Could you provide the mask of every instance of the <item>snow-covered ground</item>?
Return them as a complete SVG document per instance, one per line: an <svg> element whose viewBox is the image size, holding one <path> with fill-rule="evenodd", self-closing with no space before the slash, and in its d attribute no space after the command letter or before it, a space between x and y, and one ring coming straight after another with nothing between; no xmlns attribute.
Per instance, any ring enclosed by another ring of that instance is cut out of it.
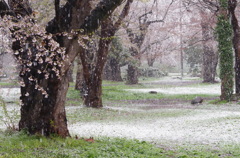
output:
<svg viewBox="0 0 240 158"><path fill-rule="evenodd" d="M138 121L120 122L104 122L78 123L69 125L69 129L72 135L78 135L82 137L96 137L100 136L115 137L121 137L138 139L153 142L158 143L185 144L207 144L212 145L222 143L226 144L235 143L240 143L240 126L239 122L240 116L240 111L232 111L210 110L196 109L188 115L177 117L160 117L156 119L147 118L146 120L140 118Z"/></svg>
<svg viewBox="0 0 240 158"><path fill-rule="evenodd" d="M164 85L166 86L161 86L161 88L153 88L135 89L126 89L127 91L138 92L143 92L147 93L150 91L155 91L159 93L168 94L207 94L220 95L221 90L220 83L216 84L207 84L203 85L199 83L202 83L195 77L186 77L182 80L174 78L176 77L170 77L168 76L158 81L153 81L149 84L155 85L157 83L160 85ZM189 86L187 85L191 84L191 86Z"/></svg>
<svg viewBox="0 0 240 158"><path fill-rule="evenodd" d="M203 86L189 87L168 87L160 88L142 89L125 89L128 91L139 92L143 92L148 93L150 91L155 91L159 93L168 94L207 94L220 95L220 85L218 84L214 85Z"/></svg>
<svg viewBox="0 0 240 158"><path fill-rule="evenodd" d="M3 99L5 102L15 102L19 100L20 94L20 88L0 88L0 95Z"/></svg>
<svg viewBox="0 0 240 158"><path fill-rule="evenodd" d="M240 143L240 126L239 122L240 118L240 111L232 110L231 111L231 107L227 109L191 109L189 112L189 109L158 109L159 112L168 112L172 110L177 110L181 111L188 110L185 115L170 117L148 118L144 119L140 118L133 121L116 121L88 122L80 122L68 125L71 135L77 135L80 137L99 137L103 136L112 137L122 137L132 139L136 139L148 141L156 143L173 144L179 145L184 144L206 144L210 145L225 144L231 144ZM71 113L72 111L81 110L82 107L67 107L67 113ZM10 105L7 110L16 112L19 108L19 106ZM0 118L0 129L7 129L4 123ZM2 108L0 111L1 112L0 116L2 116ZM125 110L130 110L127 107ZM124 108L118 110L123 110ZM135 109L131 109L132 111Z"/></svg>
<svg viewBox="0 0 240 158"><path fill-rule="evenodd" d="M133 138L143 140L159 143L186 144L188 143L193 144L208 144L212 145L220 143L226 144L231 143L240 143L240 109L237 108L237 105L229 105L229 107L212 109L206 108L197 108L187 109L183 108L173 109L169 109L165 108L161 109L151 109L155 112L168 112L172 110L187 111L184 115L169 117L158 117L140 118L136 120L122 121L110 121L112 120L97 122L80 122L72 124L69 124L69 130L72 135L77 135L80 137L96 137L100 136ZM144 92L149 92L151 89L161 93L170 94L220 94L220 84L214 84L212 85L200 85L185 87L173 87L146 89L130 89L135 92L139 91ZM2 88L0 91L0 95L7 101L15 100L19 97L20 89L6 89ZM127 111L142 110L137 108L131 107L119 108L107 107L118 111L125 110ZM66 111L70 113L77 110L81 110L81 107L67 107ZM2 109L0 109L0 129L6 128L1 120L3 113ZM12 105L7 107L10 109L17 108ZM151 113L151 110L147 111Z"/></svg>

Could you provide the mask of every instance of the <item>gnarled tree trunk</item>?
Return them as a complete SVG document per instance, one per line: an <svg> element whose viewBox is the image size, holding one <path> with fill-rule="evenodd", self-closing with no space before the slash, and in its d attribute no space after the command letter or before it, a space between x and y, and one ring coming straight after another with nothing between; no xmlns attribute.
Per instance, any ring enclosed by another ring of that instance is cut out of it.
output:
<svg viewBox="0 0 240 158"><path fill-rule="evenodd" d="M25 47L21 47L22 43L18 40L15 41L12 48L21 52L21 59L29 60L29 63L23 64L22 67L21 76L23 79L23 84L21 90L21 98L22 102L21 111L21 119L19 123L19 129L22 130L24 129L31 134L41 134L45 136L52 134L56 134L63 137L69 136L64 103L65 103L68 86L68 78L67 74L71 64L74 60L75 56L81 51L81 45L79 45L78 40L79 30L83 29L83 33L89 33L95 31L99 26L101 21L110 15L115 8L121 4L123 0L102 0L93 10L91 7L91 1L87 0L68 0L63 8L58 7L60 0L55 0L55 6L56 14L55 18L51 21L46 29L48 34L52 34L61 47L65 47L66 49L65 53L59 51L54 47L58 47L56 43L49 43L49 36L45 35L38 35L38 37L42 36L47 38L41 42L40 41L38 48L35 44L33 40L35 36L31 37L30 38L27 44L24 40ZM23 16L32 12L27 0L20 1L16 0L9 1L11 10L11 14L15 15L20 14ZM44 56L41 56L37 50L42 47L45 49L50 49L50 51L46 51ZM55 53L57 54L53 62L49 61L48 57ZM60 34L64 32L68 32L71 39ZM61 57L62 63L54 63L55 59ZM76 34L71 34L71 30L76 30ZM39 70L45 71L45 66L47 72L44 73ZM67 55L67 60L62 58ZM28 55L30 49L31 55ZM99 84L98 80L95 84ZM54 71L53 68L57 68ZM38 57L40 56L42 60Z"/></svg>
<svg viewBox="0 0 240 158"><path fill-rule="evenodd" d="M50 80L45 79L39 80L40 84L39 85L43 87L48 87L47 93L49 94L48 98L45 98L40 91L36 89L34 84L30 84L25 86L26 87L21 87L21 94L25 94L21 96L20 100L21 99L23 104L21 108L21 118L19 124L19 130L25 129L31 134L40 134L45 136L49 136L49 135L54 133L64 137L69 136L69 133L67 127L67 123L65 109L65 97L67 92L68 86L68 77L63 75L61 80L52 79ZM29 81L26 75L23 78L26 83L30 82Z"/></svg>

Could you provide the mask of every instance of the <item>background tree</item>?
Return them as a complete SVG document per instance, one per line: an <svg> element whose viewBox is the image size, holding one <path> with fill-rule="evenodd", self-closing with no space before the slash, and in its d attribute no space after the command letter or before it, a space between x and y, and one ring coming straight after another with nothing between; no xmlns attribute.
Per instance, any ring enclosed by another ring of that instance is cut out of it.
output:
<svg viewBox="0 0 240 158"><path fill-rule="evenodd" d="M139 31L134 33L134 32L130 27L126 27L126 31L127 33L132 46L129 49L131 55L135 60L135 62L133 62L128 65L127 74L127 84L137 84L138 82L138 68L140 65L140 50L143 43L145 39L148 29L151 24L159 22L164 22L161 20L155 20L153 21L148 19L148 15L153 13L152 12L152 11L145 13L137 18L139 23L138 28L139 26Z"/></svg>
<svg viewBox="0 0 240 158"><path fill-rule="evenodd" d="M232 96L233 92L233 52L232 47L233 49L232 42L232 27L229 21L228 6L228 0L221 0L220 3L220 8L219 12L217 25L216 30L218 38L218 45L220 56L220 69L221 89L221 97L220 95L221 100L230 100Z"/></svg>
<svg viewBox="0 0 240 158"><path fill-rule="evenodd" d="M201 66L203 62L203 50L201 44L198 43L199 39L194 39L190 41L189 40L188 46L184 49L186 61L189 66L189 70L188 73L195 77L200 75L202 70L201 67Z"/></svg>
<svg viewBox="0 0 240 158"><path fill-rule="evenodd" d="M235 53L235 93L239 95L240 93L240 46L240 29L236 13L235 13L237 6L238 3L237 0L229 0L229 7L228 7L231 17L231 22L233 30L233 45Z"/></svg>
<svg viewBox="0 0 240 158"><path fill-rule="evenodd" d="M83 95L84 99L84 105L88 107L92 107L96 108L103 107L101 94L102 96L102 79L103 69L105 64L107 60L107 56L109 51L110 43L112 42L113 38L113 37L120 27L124 18L126 17L129 11L131 3L134 1L132 0L127 0L125 5L121 13L116 21L114 20L110 17L104 20L101 25L100 36L100 38L98 44L98 49L97 51L92 58L93 59L86 60L88 55L85 50L80 53L80 56L83 67L84 87L83 85L85 95Z"/></svg>
<svg viewBox="0 0 240 158"><path fill-rule="evenodd" d="M215 81L216 72L216 68L218 63L218 53L215 49L214 51L214 42L213 37L214 39L213 28L214 27L213 24L215 23L215 19L212 17L212 13L207 9L200 8L201 21L202 35L203 54L202 72L203 78L203 82L214 83Z"/></svg>
<svg viewBox="0 0 240 158"><path fill-rule="evenodd" d="M130 23L131 22L126 23L124 27L127 33L129 40L131 43L131 45L129 49L130 53L134 60L134 61L129 64L127 70L127 84L137 84L138 82L138 68L140 65L140 61L141 53L140 51L146 36L150 25L156 23L163 22L171 5L174 1L171 1L171 2L165 14L161 20L153 20L148 17L153 14L153 12L150 8L150 11L145 11L145 13L138 16L138 22L137 26L138 30L137 31L132 29Z"/></svg>
<svg viewBox="0 0 240 158"><path fill-rule="evenodd" d="M105 80L118 81L123 81L121 74L121 67L126 65L128 61L129 56L128 52L125 47L124 49L123 46L122 42L119 37L115 37L112 42L109 55L107 61L107 62L104 69L104 78Z"/></svg>
<svg viewBox="0 0 240 158"><path fill-rule="evenodd" d="M80 90L81 91L82 90L82 86L84 85L82 85L84 82L83 75L82 71L83 73L83 70L80 57L78 54L76 61L77 65L77 68L76 78L75 85L75 90ZM81 94L83 94L82 91Z"/></svg>
<svg viewBox="0 0 240 158"><path fill-rule="evenodd" d="M162 25L159 34L156 35L158 36L154 36L151 32L146 36L145 41L143 45L141 50L140 50L143 57L147 59L147 63L149 67L153 67L155 62L160 58L166 53L168 53L169 50L171 46L170 44L165 41L168 41L170 37L169 37L170 35L168 34L163 26Z"/></svg>

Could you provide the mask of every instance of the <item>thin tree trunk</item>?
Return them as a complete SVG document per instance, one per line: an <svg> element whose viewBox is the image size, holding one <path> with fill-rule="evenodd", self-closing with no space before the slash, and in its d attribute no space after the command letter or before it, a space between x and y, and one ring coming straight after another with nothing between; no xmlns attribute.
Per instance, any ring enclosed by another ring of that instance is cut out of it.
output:
<svg viewBox="0 0 240 158"><path fill-rule="evenodd" d="M213 41L213 35L211 26L210 22L206 17L206 12L205 12L201 10L200 12L201 16L202 38L203 38L202 42L203 46L203 61L202 70L203 78L203 82L213 83L215 82L216 68L217 63L218 59L217 53L215 52L214 51L212 43Z"/></svg>
<svg viewBox="0 0 240 158"><path fill-rule="evenodd" d="M123 80L121 76L121 69L119 63L119 61L115 58L109 58L107 63L106 64L104 68L104 73L103 75L104 79L112 81L123 81Z"/></svg>
<svg viewBox="0 0 240 158"><path fill-rule="evenodd" d="M215 81L215 75L216 71L215 68L216 70L215 64L216 66L215 61L216 59L215 58L216 56L213 49L206 46L203 46L203 71L202 69L203 73L203 82L208 83L214 83Z"/></svg>
<svg viewBox="0 0 240 158"><path fill-rule="evenodd" d="M121 69L119 64L117 60L115 59L111 61L112 71L112 81L123 81L123 80L121 76Z"/></svg>
<svg viewBox="0 0 240 158"><path fill-rule="evenodd" d="M83 86L82 88L84 82L83 75L83 70L80 57L78 57L77 62L77 72L76 77L75 90L82 90Z"/></svg>
<svg viewBox="0 0 240 158"><path fill-rule="evenodd" d="M136 48L132 47L129 49L131 53L132 58L133 56L135 61L131 61L133 62L128 64L127 75L127 79L126 83L129 84L138 84L139 71L138 66L139 68L139 63L140 59L138 50Z"/></svg>
<svg viewBox="0 0 240 158"><path fill-rule="evenodd" d="M110 33L109 30L105 29L101 29L101 38L99 42L99 48L97 53L97 57L96 66L95 65L92 71L90 71L86 60L86 51L83 51L80 56L81 57L81 61L83 65L83 74L86 86L86 88L84 96L84 105L88 107L99 108L103 107L102 100L102 77L103 69L107 59L108 52L109 46L111 42L111 39L107 39L107 38L115 33L115 32ZM110 22L109 18L102 23L102 28L107 28L107 27Z"/></svg>
<svg viewBox="0 0 240 158"><path fill-rule="evenodd" d="M73 74L74 62L73 62L69 70L67 76L68 74L69 82L73 82L74 81L73 78Z"/></svg>
<svg viewBox="0 0 240 158"><path fill-rule="evenodd" d="M149 67L153 67L154 61L155 63L155 58L154 58L150 55L148 55L147 58L147 62Z"/></svg>
<svg viewBox="0 0 240 158"><path fill-rule="evenodd" d="M127 71L127 84L138 84L138 68L134 65L130 65L129 63Z"/></svg>
<svg viewBox="0 0 240 158"><path fill-rule="evenodd" d="M112 75L113 77L113 73L112 68L110 64L110 60L112 59L108 58L108 62L107 60L105 67L104 68L103 76L103 80L110 80L110 82L113 78Z"/></svg>
<svg viewBox="0 0 240 158"><path fill-rule="evenodd" d="M237 0L230 0L229 6L230 4L229 11L231 15L231 21L233 29L233 45L235 53L235 88L236 94L240 94L240 28L238 22L238 20L235 14L235 10L237 6Z"/></svg>

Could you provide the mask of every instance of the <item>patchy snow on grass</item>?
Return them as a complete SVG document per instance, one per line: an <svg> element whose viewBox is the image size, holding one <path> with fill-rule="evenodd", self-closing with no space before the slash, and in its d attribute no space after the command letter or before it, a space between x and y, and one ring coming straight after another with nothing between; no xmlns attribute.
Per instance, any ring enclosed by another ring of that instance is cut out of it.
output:
<svg viewBox="0 0 240 158"><path fill-rule="evenodd" d="M135 92L141 92L148 93L150 91L155 91L159 93L168 94L207 94L220 95L221 89L219 84L214 84L216 85L201 86L189 87L177 87L161 88L137 89L126 89L124 90Z"/></svg>
<svg viewBox="0 0 240 158"><path fill-rule="evenodd" d="M168 85L160 88L132 89L125 89L126 91L139 92L147 93L150 91L155 91L159 93L168 94L207 94L220 95L221 91L221 85L219 84L205 84L207 85L200 84L201 82L198 77L185 77L182 79L174 78L174 76L167 76L165 77L155 81L151 81L151 82L153 85L157 83L159 84L157 85Z"/></svg>
<svg viewBox="0 0 240 158"><path fill-rule="evenodd" d="M103 136L112 137L121 137L133 139L137 139L159 143L170 142L174 144L184 144L188 143L195 144L206 144L231 143L240 143L240 127L239 123L240 116L240 112L203 110L195 110L191 115L176 117L163 118L142 120L131 122L104 122L78 123L70 125L69 126L70 133L73 135L77 135L81 137L99 137Z"/></svg>
<svg viewBox="0 0 240 158"><path fill-rule="evenodd" d="M3 99L5 102L14 102L18 100L19 100L20 94L20 88L0 88L0 95Z"/></svg>
<svg viewBox="0 0 240 158"><path fill-rule="evenodd" d="M103 136L112 137L121 137L133 139L137 139L159 143L170 143L179 145L188 143L193 144L207 144L212 145L220 143L240 143L240 110L236 107L226 106L218 110L219 106L215 109L199 108L187 109L183 108L177 110L186 110L191 111L183 115L159 117L139 118L135 120L119 120L118 122L109 120L108 121L92 122L80 122L72 124L69 124L69 130L72 136L77 135L80 137L99 137ZM220 84L214 84L212 85L201 85L172 87L145 89L127 89L127 91L140 92L148 92L153 90L165 94L215 94L220 95ZM4 99L6 101L13 101L18 100L20 93L20 88L0 88L0 94ZM121 111L124 110L134 112L145 111L142 109L135 108L139 105L146 106L142 103L140 103L136 106L129 106L125 108L119 107L105 107L112 109ZM72 106L66 108L66 112L80 110L82 107ZM6 129L3 122L0 120L0 129ZM15 107L20 108L16 106L8 106L9 111L13 110ZM158 109L161 113L165 110L170 110L166 108ZM152 109L145 112L148 113L154 110L155 113L158 112L156 109ZM179 82L179 80L168 80L168 82ZM4 117L2 109L0 111L0 117Z"/></svg>
<svg viewBox="0 0 240 158"><path fill-rule="evenodd" d="M20 106L15 104L8 104L7 102L6 106L7 110L7 116L8 114L9 118L7 118L4 112L3 106L2 108L0 105L0 130L4 130L8 127L7 126L6 124L11 125L12 122L16 128L19 121L20 113Z"/></svg>

